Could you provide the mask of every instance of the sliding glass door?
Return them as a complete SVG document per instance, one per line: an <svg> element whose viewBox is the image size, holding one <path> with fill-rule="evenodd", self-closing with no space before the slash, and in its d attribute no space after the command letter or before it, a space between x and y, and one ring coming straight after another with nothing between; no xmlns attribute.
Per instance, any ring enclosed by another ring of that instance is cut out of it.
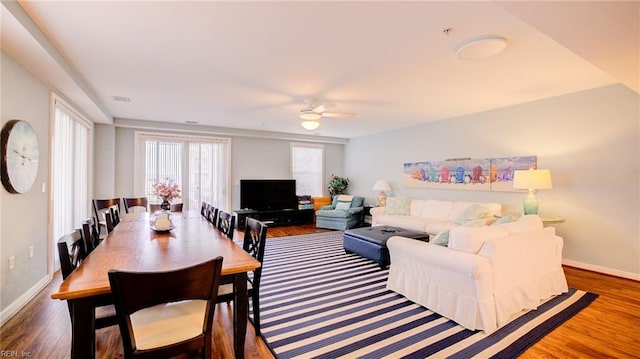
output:
<svg viewBox="0 0 640 359"><path fill-rule="evenodd" d="M199 210L202 200L229 211L229 149L230 139L213 137L158 134L136 132L136 165L134 178L136 192L148 197L151 203L160 202L153 194L152 186L156 183L163 182L178 185L182 193L181 201L184 205L184 210Z"/></svg>

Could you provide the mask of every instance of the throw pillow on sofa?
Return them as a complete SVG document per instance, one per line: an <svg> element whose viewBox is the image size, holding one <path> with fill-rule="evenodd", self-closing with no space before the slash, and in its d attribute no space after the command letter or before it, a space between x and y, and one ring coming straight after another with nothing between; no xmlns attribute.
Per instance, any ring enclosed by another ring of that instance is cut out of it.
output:
<svg viewBox="0 0 640 359"><path fill-rule="evenodd" d="M450 230L445 230L436 234L435 237L429 242L436 245L447 246L449 242Z"/></svg>
<svg viewBox="0 0 640 359"><path fill-rule="evenodd" d="M338 201L335 207L335 209L348 210L351 206L351 201Z"/></svg>
<svg viewBox="0 0 640 359"><path fill-rule="evenodd" d="M469 222L481 219L487 216L489 210L483 207L476 204L472 204L455 220L455 224L464 225Z"/></svg>
<svg viewBox="0 0 640 359"><path fill-rule="evenodd" d="M515 213L509 213L500 217L490 225L497 225L514 222L519 219L520 215Z"/></svg>
<svg viewBox="0 0 640 359"><path fill-rule="evenodd" d="M385 215L410 215L410 206L411 200L407 198L393 197L388 197L386 202Z"/></svg>

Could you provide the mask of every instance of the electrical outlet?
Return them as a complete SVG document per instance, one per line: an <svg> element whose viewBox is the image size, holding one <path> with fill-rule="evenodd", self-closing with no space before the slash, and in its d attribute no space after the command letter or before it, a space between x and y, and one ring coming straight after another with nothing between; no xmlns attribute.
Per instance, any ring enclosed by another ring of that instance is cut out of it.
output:
<svg viewBox="0 0 640 359"><path fill-rule="evenodd" d="M28 258L31 259L34 255L34 247L32 244L30 247L29 245L28 252Z"/></svg>
<svg viewBox="0 0 640 359"><path fill-rule="evenodd" d="M15 266L15 258L14 256L10 256L9 259L9 270L13 270Z"/></svg>

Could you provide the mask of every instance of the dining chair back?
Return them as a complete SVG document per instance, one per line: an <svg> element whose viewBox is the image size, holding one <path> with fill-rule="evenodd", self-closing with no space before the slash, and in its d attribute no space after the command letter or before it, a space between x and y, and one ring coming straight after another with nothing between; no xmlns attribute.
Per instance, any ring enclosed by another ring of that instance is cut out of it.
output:
<svg viewBox="0 0 640 359"><path fill-rule="evenodd" d="M110 213L112 217L113 226L115 227L116 226L120 223L120 212L117 206L113 206L109 208Z"/></svg>
<svg viewBox="0 0 640 359"><path fill-rule="evenodd" d="M230 239L233 240L235 225L235 217L229 213L221 210L219 210L218 213L217 223L216 227Z"/></svg>
<svg viewBox="0 0 640 359"><path fill-rule="evenodd" d="M58 240L57 244L62 276L64 280L78 267L85 258L87 254L85 247L85 241L80 230L78 229L63 236ZM95 328L100 329L117 324L115 309L112 304L112 299L110 294L95 296L93 303L94 307L95 324ZM73 323L71 302L67 302L71 319Z"/></svg>
<svg viewBox="0 0 640 359"><path fill-rule="evenodd" d="M100 240L99 235L99 230L94 218L93 217L89 217L82 222L82 235L85 242L85 247L87 255L93 251L98 245Z"/></svg>
<svg viewBox="0 0 640 359"><path fill-rule="evenodd" d="M63 279L66 279L84 259L86 257L87 253L84 239L80 230L77 229L72 232L64 235L57 241L58 253L60 262L61 272Z"/></svg>
<svg viewBox="0 0 640 359"><path fill-rule="evenodd" d="M125 358L166 358L200 350L202 358L212 358L212 334L217 290L219 285L223 258L218 257L193 266L165 272L129 272L110 270L108 274L123 343Z"/></svg>
<svg viewBox="0 0 640 359"><path fill-rule="evenodd" d="M135 208L133 207L142 208L146 211L148 210L148 199L145 197L141 197L129 198L125 197L123 199L124 207L127 214Z"/></svg>
<svg viewBox="0 0 640 359"><path fill-rule="evenodd" d="M120 207L121 198L112 198L110 199L93 199L92 202L95 218L97 223L101 226L107 228L106 233L110 232L107 227L106 222L105 213L109 213L113 210L110 209L116 207L119 213ZM112 226L116 226L119 221L119 215L117 220L115 217L116 213L112 213Z"/></svg>
<svg viewBox="0 0 640 359"><path fill-rule="evenodd" d="M206 215L205 215L208 204L207 202L203 201L202 200L200 211L201 216L206 217Z"/></svg>
<svg viewBox="0 0 640 359"><path fill-rule="evenodd" d="M209 222L215 226L217 225L219 210L219 209L211 205L209 207L208 214L208 218Z"/></svg>
<svg viewBox="0 0 640 359"><path fill-rule="evenodd" d="M261 263L263 263L268 227L263 223L253 218L247 218L243 241L243 249ZM256 335L260 335L260 313L259 294L262 266L254 270L252 275L248 280L247 289L248 287L248 296L252 299L253 317L253 323ZM224 284L219 287L217 302L225 302L229 303L233 298L233 284Z"/></svg>

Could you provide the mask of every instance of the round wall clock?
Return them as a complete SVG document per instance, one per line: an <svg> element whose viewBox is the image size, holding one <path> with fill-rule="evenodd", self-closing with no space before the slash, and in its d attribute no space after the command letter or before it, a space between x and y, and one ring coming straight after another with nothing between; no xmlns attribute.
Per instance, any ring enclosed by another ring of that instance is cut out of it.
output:
<svg viewBox="0 0 640 359"><path fill-rule="evenodd" d="M37 175L39 159L39 149L36 134L32 127L27 122L20 120L9 120L2 129L0 139L2 159L1 168L1 180L6 190L12 193L25 193L31 188Z"/></svg>

